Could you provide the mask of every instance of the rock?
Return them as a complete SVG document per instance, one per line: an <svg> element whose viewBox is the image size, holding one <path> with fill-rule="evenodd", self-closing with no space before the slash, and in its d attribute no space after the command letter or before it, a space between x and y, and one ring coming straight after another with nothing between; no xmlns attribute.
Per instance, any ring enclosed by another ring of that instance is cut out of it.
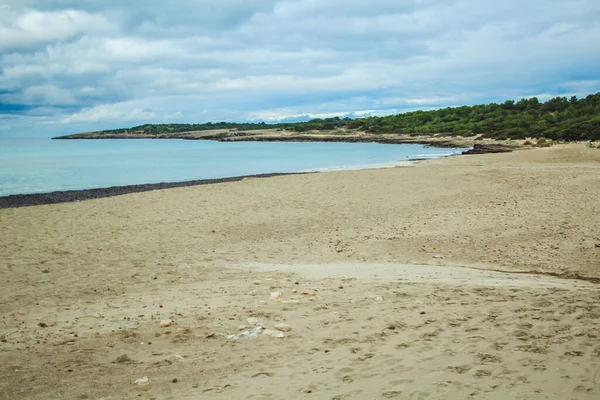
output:
<svg viewBox="0 0 600 400"><path fill-rule="evenodd" d="M279 323L274 326L274 328L275 330L283 332L287 332L292 330L291 326L285 323Z"/></svg>
<svg viewBox="0 0 600 400"><path fill-rule="evenodd" d="M257 318L251 317L247 319L247 321L248 325L253 326L262 325L262 321L261 323Z"/></svg>
<svg viewBox="0 0 600 400"><path fill-rule="evenodd" d="M147 385L152 381L146 376L145 377L139 378L134 381L134 383L140 386Z"/></svg>
<svg viewBox="0 0 600 400"><path fill-rule="evenodd" d="M443 259L443 256L438 254L434 255L433 254L432 258L441 259Z"/></svg>
<svg viewBox="0 0 600 400"><path fill-rule="evenodd" d="M112 363L129 363L133 361L127 354L123 354L115 359Z"/></svg>
<svg viewBox="0 0 600 400"><path fill-rule="evenodd" d="M502 153L511 152L517 149L517 147L503 144L492 143L488 144L480 143L474 143L473 149L462 152L463 155L485 154L492 153Z"/></svg>
<svg viewBox="0 0 600 400"><path fill-rule="evenodd" d="M38 325L39 327L46 328L48 327L48 324L44 322L39 322Z"/></svg>
<svg viewBox="0 0 600 400"><path fill-rule="evenodd" d="M173 321L168 319L166 320L162 320L159 325L161 326L159 327L168 327L172 325L173 325Z"/></svg>

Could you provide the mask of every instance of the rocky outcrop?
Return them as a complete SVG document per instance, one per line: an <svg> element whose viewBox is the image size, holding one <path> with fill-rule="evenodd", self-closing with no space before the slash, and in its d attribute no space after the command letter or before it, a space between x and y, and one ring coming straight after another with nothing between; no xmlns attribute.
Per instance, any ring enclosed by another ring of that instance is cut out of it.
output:
<svg viewBox="0 0 600 400"><path fill-rule="evenodd" d="M499 144L475 143L472 149L462 152L463 155L487 154L490 153L504 153L511 152L518 149L518 147L509 145Z"/></svg>

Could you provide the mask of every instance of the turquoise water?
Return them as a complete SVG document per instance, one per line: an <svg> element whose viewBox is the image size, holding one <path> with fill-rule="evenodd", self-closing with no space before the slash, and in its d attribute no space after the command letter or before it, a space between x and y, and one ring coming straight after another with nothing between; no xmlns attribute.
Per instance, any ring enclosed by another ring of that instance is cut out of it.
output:
<svg viewBox="0 0 600 400"><path fill-rule="evenodd" d="M263 173L317 171L366 168L392 165L415 158L432 158L457 154L465 149L444 149L427 147L420 145L387 145L371 143L313 143L267 142L229 142L146 139L124 140L61 140L39 139L0 139L0 196L116 186L149 183L174 182L201 179L220 178Z"/></svg>

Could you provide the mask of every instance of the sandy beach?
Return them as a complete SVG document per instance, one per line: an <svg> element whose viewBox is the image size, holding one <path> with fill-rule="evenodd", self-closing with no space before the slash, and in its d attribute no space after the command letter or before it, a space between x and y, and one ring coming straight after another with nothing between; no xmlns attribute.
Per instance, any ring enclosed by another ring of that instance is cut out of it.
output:
<svg viewBox="0 0 600 400"><path fill-rule="evenodd" d="M600 150L574 144L504 153L453 157L426 161L417 166L284 176L161 190L69 203L0 210L0 399L273 399L277 398L350 399L599 399L600 391Z"/></svg>

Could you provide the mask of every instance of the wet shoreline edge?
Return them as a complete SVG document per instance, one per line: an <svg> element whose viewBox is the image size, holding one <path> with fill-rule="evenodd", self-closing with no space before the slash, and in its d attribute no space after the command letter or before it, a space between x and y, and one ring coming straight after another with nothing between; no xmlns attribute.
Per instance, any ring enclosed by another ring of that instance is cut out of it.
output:
<svg viewBox="0 0 600 400"><path fill-rule="evenodd" d="M150 191L183 187L206 185L240 181L247 178L267 178L280 176L310 174L318 172L293 172L291 173L270 173L221 178L195 180L175 182L165 182L149 184L142 184L75 190L48 192L50 193L20 194L4 196L0 196L0 209L11 208L17 208L33 206L75 202L116 196Z"/></svg>

